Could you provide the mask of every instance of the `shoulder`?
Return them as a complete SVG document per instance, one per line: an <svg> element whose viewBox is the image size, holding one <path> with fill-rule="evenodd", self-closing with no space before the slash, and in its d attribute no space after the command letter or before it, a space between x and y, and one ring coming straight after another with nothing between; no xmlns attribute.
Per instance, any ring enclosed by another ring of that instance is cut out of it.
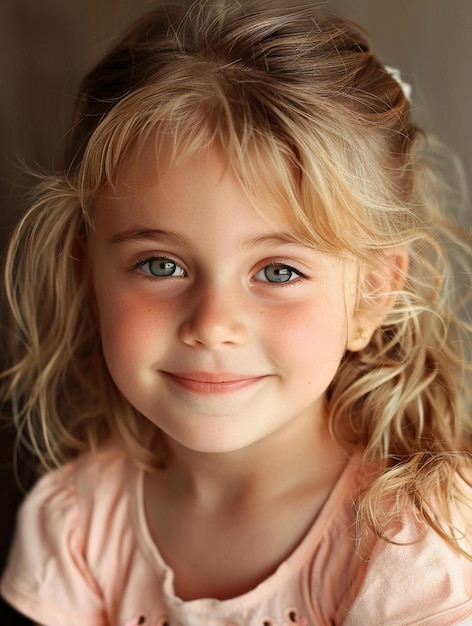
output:
<svg viewBox="0 0 472 626"><path fill-rule="evenodd" d="M398 524L397 529L389 541L379 539L375 542L370 558L366 561L356 596L345 622L345 626L354 626L361 623L367 626L382 624L386 626L406 623L427 626L442 626L457 624L472 616L472 562L451 547L444 539L431 529L418 523L411 512L405 512ZM467 532L472 532L472 519ZM468 541L463 527L461 532Z"/></svg>
<svg viewBox="0 0 472 626"><path fill-rule="evenodd" d="M2 583L2 594L15 606L37 619L52 607L68 623L75 624L73 616L68 614L69 607L83 607L79 618L91 624L100 624L102 605L100 585L95 576L90 558L102 543L123 489L131 464L118 448L109 446L95 454L84 455L58 469L45 474L27 496L19 510L15 535Z"/></svg>
<svg viewBox="0 0 472 626"><path fill-rule="evenodd" d="M112 505L113 501L122 496L126 482L124 478L129 475L131 463L123 451L116 446L109 445L95 453L89 453L82 455L65 465L42 476L25 499L20 508L18 516L18 527L20 531L23 525L38 526L44 534L50 534L52 540L57 540L57 531L61 534L66 531L68 524L84 531L92 518L96 513L96 508L103 509Z"/></svg>

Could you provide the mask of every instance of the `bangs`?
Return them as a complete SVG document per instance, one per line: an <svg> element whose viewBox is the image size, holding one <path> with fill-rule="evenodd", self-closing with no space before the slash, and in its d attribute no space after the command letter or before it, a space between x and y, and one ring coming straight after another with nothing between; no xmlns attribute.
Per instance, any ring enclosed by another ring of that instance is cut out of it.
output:
<svg viewBox="0 0 472 626"><path fill-rule="evenodd" d="M244 81L207 64L200 62L174 72L165 81L162 76L119 101L96 127L87 144L77 176L78 195L87 220L92 219L94 199L105 190L113 190L122 170L138 166L143 147L153 140L158 160L164 145L171 158L166 160L166 168L214 146L219 150L239 180L256 208L260 197L272 204L275 212L290 213L294 234L303 244L334 255L346 255L368 260L372 250L393 246L391 224L392 213L405 216L404 207L391 203L390 215L385 219L385 202L379 207L378 190L364 173L362 161L356 154L366 152L366 140L347 136L349 125L343 124L343 136L325 129L337 127L325 116L322 126L314 106L311 114L294 110L284 93L275 94L248 80ZM156 180L164 173L158 168ZM405 230L399 222L397 232ZM380 149L372 145L372 151Z"/></svg>

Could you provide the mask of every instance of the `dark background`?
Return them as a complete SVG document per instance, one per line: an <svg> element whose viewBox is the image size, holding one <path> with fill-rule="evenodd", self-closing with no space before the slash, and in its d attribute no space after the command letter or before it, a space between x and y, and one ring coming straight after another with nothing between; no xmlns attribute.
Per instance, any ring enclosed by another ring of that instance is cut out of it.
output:
<svg viewBox="0 0 472 626"><path fill-rule="evenodd" d="M103 54L114 36L130 18L152 6L151 0L0 0L0 250L4 250L8 235L24 209L26 192L32 181L24 172L25 168L50 169L58 162L63 138L67 130L78 82L83 75ZM468 0L328 0L319 4L349 16L361 23L370 34L378 55L386 64L400 67L403 75L413 86L413 100L417 118L456 152L463 162L465 178L472 181L472 125L469 115L472 99L472 43L470 32L472 21L472 2ZM0 482L2 510L0 517L0 571L4 564L14 522L15 510L23 494L14 481L12 465L13 434L10 429L0 428ZM0 626L18 626L28 623L0 602ZM31 473L24 462L19 468L24 485L31 481ZM465 221L472 224L470 211Z"/></svg>

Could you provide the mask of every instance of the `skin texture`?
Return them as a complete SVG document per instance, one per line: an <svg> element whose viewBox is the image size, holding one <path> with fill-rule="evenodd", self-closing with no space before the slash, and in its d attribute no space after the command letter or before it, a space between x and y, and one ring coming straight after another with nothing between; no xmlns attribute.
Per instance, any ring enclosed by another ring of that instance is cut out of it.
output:
<svg viewBox="0 0 472 626"><path fill-rule="evenodd" d="M166 152L157 157L151 141L131 168L124 168L116 188L97 203L95 226L89 237L88 252L95 302L105 358L112 377L123 395L161 431L158 441L166 469L147 478L145 489L149 530L175 574L175 585L182 598L209 596L223 598L243 592L267 576L292 551L313 522L347 460L343 451L330 439L325 422L324 397L347 347L358 350L367 339L360 340L358 330L378 322L357 308L356 265L298 244L291 236L290 211L276 211L267 198L258 198L257 211L215 148L165 168ZM228 571L227 562L239 563Z"/></svg>
<svg viewBox="0 0 472 626"><path fill-rule="evenodd" d="M158 182L151 144L141 157L140 167L120 179L116 197L103 199L98 206L95 230L89 240L90 260L104 352L110 372L119 388L133 405L173 439L194 451L223 452L240 449L261 440L298 419L311 423L322 415L324 394L339 365L352 327L357 328L354 318L354 296L346 303L345 280L354 271L337 259L295 243L285 243L282 238L291 236L262 198L258 214L234 177L226 170L216 151L197 156L169 169Z"/></svg>

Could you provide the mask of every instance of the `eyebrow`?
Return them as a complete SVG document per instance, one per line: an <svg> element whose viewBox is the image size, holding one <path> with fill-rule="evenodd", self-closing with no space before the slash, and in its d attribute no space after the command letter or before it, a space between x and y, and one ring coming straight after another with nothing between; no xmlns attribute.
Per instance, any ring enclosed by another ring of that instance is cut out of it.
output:
<svg viewBox="0 0 472 626"><path fill-rule="evenodd" d="M300 241L296 236L288 232L279 232L253 238L248 241L244 245L248 247L256 247L260 245L268 245L279 246L281 245L307 249L309 246Z"/></svg>
<svg viewBox="0 0 472 626"><path fill-rule="evenodd" d="M191 247L191 242L185 237L174 232L160 229L146 229L137 227L139 228L131 228L116 234L111 238L110 242L112 245L143 241L153 241L160 242L164 241L186 247Z"/></svg>
<svg viewBox="0 0 472 626"><path fill-rule="evenodd" d="M166 242L190 249L193 247L192 242L186 237L175 232L161 229L150 229L133 227L122 232L113 235L110 240L110 244L115 245L120 245L128 243L144 241L162 242ZM303 243L293 235L287 232L277 232L255 237L243 243L243 248L251 248L264 245L281 246L290 246L305 249L310 247Z"/></svg>

